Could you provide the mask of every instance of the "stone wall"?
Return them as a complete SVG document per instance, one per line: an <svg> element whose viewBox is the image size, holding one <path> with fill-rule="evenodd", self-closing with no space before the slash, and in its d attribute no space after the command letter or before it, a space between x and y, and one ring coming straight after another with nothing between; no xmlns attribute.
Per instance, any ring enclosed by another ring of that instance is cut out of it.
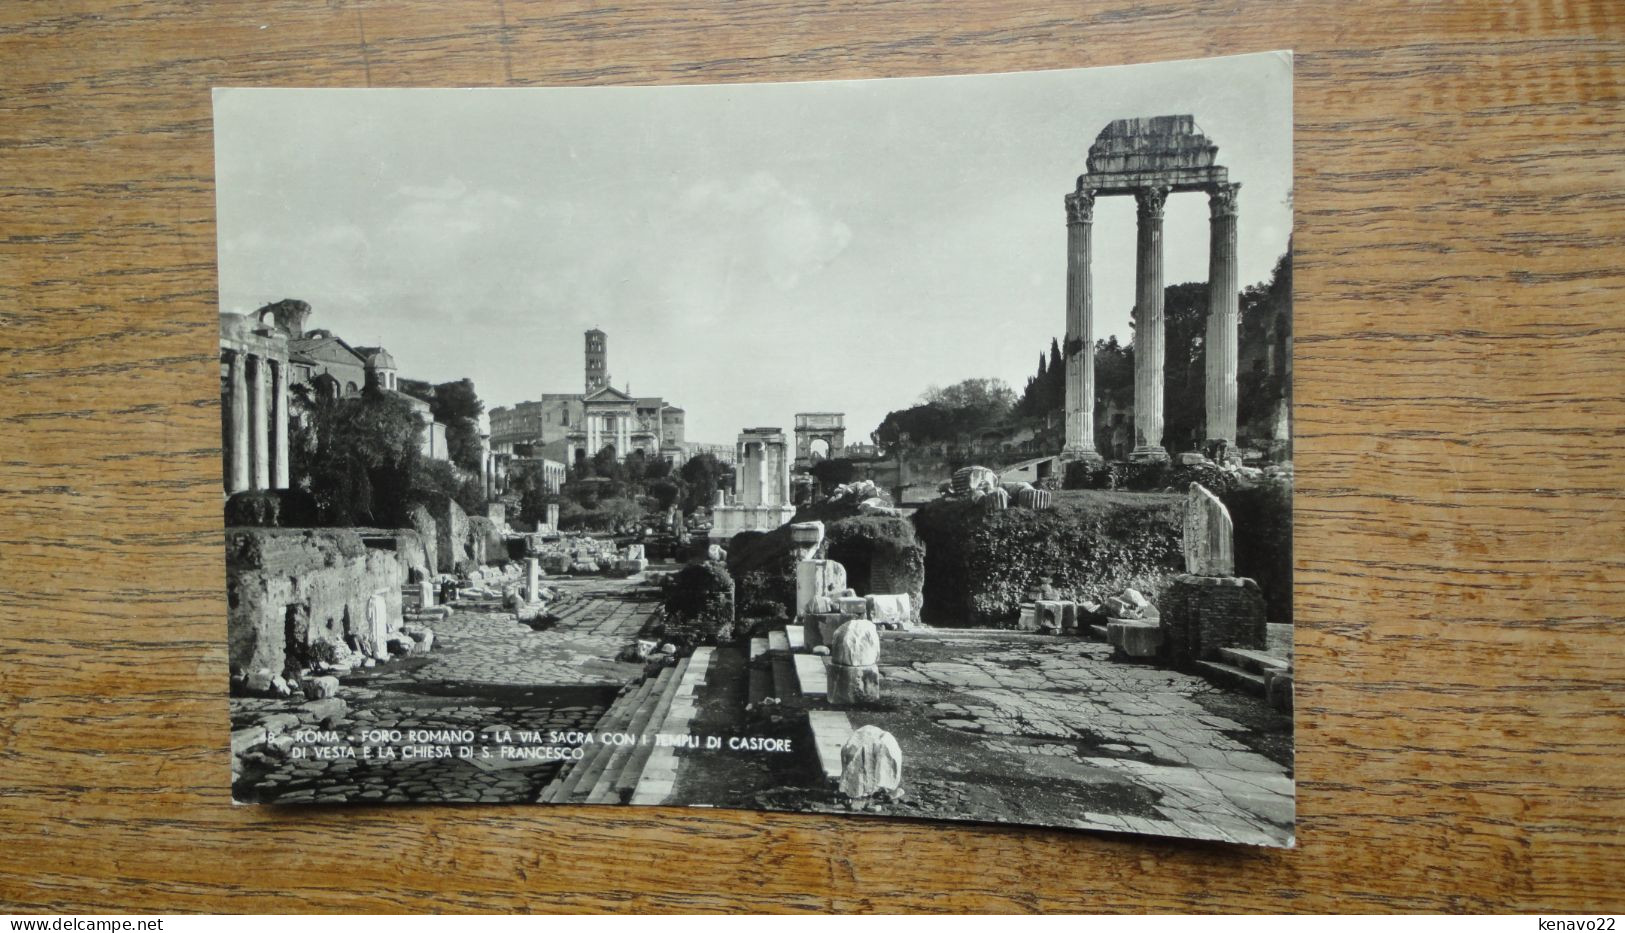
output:
<svg viewBox="0 0 1625 933"><path fill-rule="evenodd" d="M301 666L299 658L288 658L289 651L300 652L318 640L331 639L374 657L387 658L387 635L401 628L401 591L406 573L396 550L367 547L358 533L350 529L308 529L232 528L226 534L226 563L228 606L228 658L233 673L267 670L274 674Z"/></svg>
<svg viewBox="0 0 1625 933"><path fill-rule="evenodd" d="M468 530L467 549L474 563L481 566L504 563L508 558L505 540L496 522L487 517L475 516L467 518Z"/></svg>
<svg viewBox="0 0 1625 933"><path fill-rule="evenodd" d="M436 527L437 568L440 573L454 573L473 569L473 563L468 551L469 531L469 519L463 509L449 496L436 496L427 504Z"/></svg>
<svg viewBox="0 0 1625 933"><path fill-rule="evenodd" d="M1172 578L1159 604L1165 636L1164 649L1173 664L1184 665L1196 660L1215 659L1221 647L1264 650L1267 638L1266 609L1260 586L1250 578L1201 576L1178 574Z"/></svg>
<svg viewBox="0 0 1625 933"><path fill-rule="evenodd" d="M905 594L910 596L912 621L919 622L924 596L926 550L908 519L882 516L860 516L837 520L827 525L825 551L827 557L840 563L846 568L848 585L863 597L873 594Z"/></svg>
<svg viewBox="0 0 1625 933"><path fill-rule="evenodd" d="M417 533L424 547L428 568L434 573L440 573L439 548L439 534L438 525L427 506L420 504L412 507L408 514L408 521L413 531Z"/></svg>

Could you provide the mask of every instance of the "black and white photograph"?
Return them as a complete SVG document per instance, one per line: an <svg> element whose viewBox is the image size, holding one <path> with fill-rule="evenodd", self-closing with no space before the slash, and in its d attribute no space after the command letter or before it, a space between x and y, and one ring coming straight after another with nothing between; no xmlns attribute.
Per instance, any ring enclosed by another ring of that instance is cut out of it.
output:
<svg viewBox="0 0 1625 933"><path fill-rule="evenodd" d="M710 807L1036 825L1288 848L1295 840L1292 500L1292 56L1276 53L1079 70L775 84L433 89L214 89L220 320L221 459L233 800L242 805L463 803Z"/></svg>

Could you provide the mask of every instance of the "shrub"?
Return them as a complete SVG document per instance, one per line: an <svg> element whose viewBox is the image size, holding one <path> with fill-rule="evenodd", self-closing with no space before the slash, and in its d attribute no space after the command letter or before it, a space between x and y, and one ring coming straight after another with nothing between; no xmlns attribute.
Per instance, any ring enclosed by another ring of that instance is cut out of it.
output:
<svg viewBox="0 0 1625 933"><path fill-rule="evenodd" d="M679 572L666 595L664 606L666 618L663 634L666 640L687 648L703 645L713 645L733 638L735 596L734 582L722 562L708 562L689 564Z"/></svg>
<svg viewBox="0 0 1625 933"><path fill-rule="evenodd" d="M948 625L1010 625L1029 589L1051 582L1064 598L1098 600L1133 585L1155 601L1171 575L1183 571L1183 496L1166 494L1083 491L1056 493L1056 508L1041 511L1014 508L989 513L974 502L946 499L928 504L914 515L914 525L926 548L924 594L929 619Z"/></svg>

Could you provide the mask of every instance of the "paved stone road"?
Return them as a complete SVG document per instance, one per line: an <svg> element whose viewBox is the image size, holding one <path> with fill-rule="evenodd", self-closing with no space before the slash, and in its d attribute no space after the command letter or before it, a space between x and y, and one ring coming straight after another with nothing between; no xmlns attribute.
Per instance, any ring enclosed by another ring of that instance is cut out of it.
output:
<svg viewBox="0 0 1625 933"><path fill-rule="evenodd" d="M520 623L493 602L461 603L451 617L436 625L435 650L425 657L403 659L346 677L340 695L349 704L345 716L329 725L339 741L292 741L282 756L260 756L234 787L238 799L282 803L445 801L529 802L554 777L560 763L541 759L508 760L477 756L480 746L489 747L496 730L585 731L593 728L621 685L641 672L641 666L614 661L615 654L640 631L656 603L632 581L595 579L548 582L562 594L554 608L559 621L542 632ZM233 699L233 722L240 724L288 704L269 700ZM476 758L408 758L405 748L472 746ZM443 735L473 734L472 743L455 738L413 743L409 730L425 730ZM367 730L401 730L403 741L364 737ZM350 748L356 756L317 757L321 748ZM360 757L368 745L376 757L384 745L394 748L397 758ZM298 746L310 757L294 757Z"/></svg>
<svg viewBox="0 0 1625 933"><path fill-rule="evenodd" d="M1069 821L1074 826L1279 845L1292 839L1294 788L1289 762L1291 721L1252 698L1215 690L1203 679L1171 670L1112 661L1110 646L1084 640L993 632L959 633L940 631L886 635L881 663L894 710L923 713L935 728L971 736L979 752L993 752L1007 770L1039 779L1025 792L1071 798L1076 805ZM932 758L916 755L916 773L928 786L941 779L939 803L977 809L975 790L947 786L982 779L998 787L997 775L936 775ZM1015 811L1046 818L1066 815L1064 805L1047 814L1038 798L1008 801ZM853 721L887 723L899 714L853 712ZM987 818L994 814L971 812L969 818ZM932 736L917 736L928 746Z"/></svg>

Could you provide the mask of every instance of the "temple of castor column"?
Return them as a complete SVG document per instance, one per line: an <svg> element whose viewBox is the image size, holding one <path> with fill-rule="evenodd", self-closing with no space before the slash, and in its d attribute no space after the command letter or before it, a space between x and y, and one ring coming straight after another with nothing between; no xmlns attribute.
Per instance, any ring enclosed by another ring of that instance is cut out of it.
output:
<svg viewBox="0 0 1625 933"><path fill-rule="evenodd" d="M1100 461L1094 438L1094 371L1093 284L1090 270L1094 205L1099 196L1134 196L1137 206L1134 413L1134 445L1129 459L1144 461L1167 459L1164 439L1163 213L1168 196L1184 192L1206 192L1210 208L1209 318L1206 334L1206 445L1221 441L1232 448L1236 442L1238 310L1236 207L1239 184L1228 181L1228 170L1216 162L1218 148L1198 128L1191 114L1115 120L1103 129L1089 149L1086 172L1078 177L1075 190L1064 197L1068 229L1065 437L1062 460Z"/></svg>

